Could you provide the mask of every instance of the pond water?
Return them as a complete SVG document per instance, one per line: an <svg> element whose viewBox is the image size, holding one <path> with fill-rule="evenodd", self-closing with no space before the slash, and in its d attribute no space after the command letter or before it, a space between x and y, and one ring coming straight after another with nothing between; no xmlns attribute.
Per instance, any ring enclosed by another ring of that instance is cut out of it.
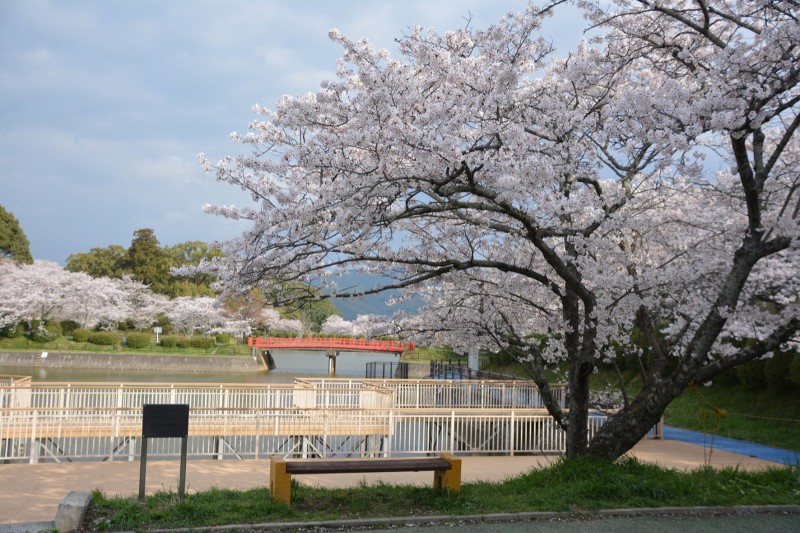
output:
<svg viewBox="0 0 800 533"><path fill-rule="evenodd" d="M298 377L324 377L328 375L328 359L323 351L272 350L272 354L276 365L275 370L249 373L235 372L226 373L216 372L173 372L127 371L123 372L87 369L66 369L4 366L0 366L0 375L19 375L32 376L33 381L62 382L148 382L175 383L289 383ZM342 378L355 377L364 377L367 364L373 362L399 363L399 356L395 354L375 352L341 352L336 361L336 377Z"/></svg>

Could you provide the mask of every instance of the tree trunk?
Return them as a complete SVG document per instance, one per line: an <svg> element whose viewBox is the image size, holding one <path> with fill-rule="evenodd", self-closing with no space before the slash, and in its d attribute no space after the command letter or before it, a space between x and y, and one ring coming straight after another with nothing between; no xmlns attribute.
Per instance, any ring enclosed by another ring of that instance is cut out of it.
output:
<svg viewBox="0 0 800 533"><path fill-rule="evenodd" d="M612 461L616 460L627 452L641 440L660 420L668 404L680 394L684 388L671 382L660 381L642 390L629 406L609 416L607 421L592 438L587 451L588 455Z"/></svg>
<svg viewBox="0 0 800 533"><path fill-rule="evenodd" d="M566 457L573 457L587 454L588 438L588 414L590 390L589 379L593 370L593 364L586 362L576 365L571 365L569 373L568 386L569 399L566 434Z"/></svg>

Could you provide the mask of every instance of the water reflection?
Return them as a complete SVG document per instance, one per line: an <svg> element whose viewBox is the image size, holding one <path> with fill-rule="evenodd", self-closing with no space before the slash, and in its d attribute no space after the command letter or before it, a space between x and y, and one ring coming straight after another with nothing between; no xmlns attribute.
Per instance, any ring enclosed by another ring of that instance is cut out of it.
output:
<svg viewBox="0 0 800 533"><path fill-rule="evenodd" d="M323 352L283 350L273 350L273 357L277 366L276 370L250 373L232 372L228 373L212 372L181 372L121 371L0 366L0 375L30 375L34 381L61 382L144 382L189 383L289 383L298 377L316 377L327 376L328 368L328 359ZM367 352L341 352L336 361L337 377L364 377L367 363L374 362L399 362L399 356L394 354Z"/></svg>

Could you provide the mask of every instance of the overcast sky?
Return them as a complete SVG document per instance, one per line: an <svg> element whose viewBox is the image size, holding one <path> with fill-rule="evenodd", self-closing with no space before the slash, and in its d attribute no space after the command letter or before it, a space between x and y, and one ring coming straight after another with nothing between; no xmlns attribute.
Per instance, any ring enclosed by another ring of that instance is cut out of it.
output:
<svg viewBox="0 0 800 533"><path fill-rule="evenodd" d="M506 13L525 9L526 0L331 0L327 1L83 0L0 0L0 205L15 215L29 240L32 256L64 264L69 255L115 244L128 247L137 228L152 228L163 246L193 240L210 242L237 236L243 228L230 221L202 213L203 203L240 204L249 201L241 190L219 183L199 168L196 156L203 151L212 161L241 150L228 139L231 131L245 132L255 104L271 108L282 95L315 91L322 80L333 78L341 49L327 38L328 30L335 27L350 38L366 37L378 45L394 51L394 40L416 23L442 31L463 27L470 15L474 27L484 28ZM584 24L580 15L568 10L549 24L546 31L563 53L573 47Z"/></svg>

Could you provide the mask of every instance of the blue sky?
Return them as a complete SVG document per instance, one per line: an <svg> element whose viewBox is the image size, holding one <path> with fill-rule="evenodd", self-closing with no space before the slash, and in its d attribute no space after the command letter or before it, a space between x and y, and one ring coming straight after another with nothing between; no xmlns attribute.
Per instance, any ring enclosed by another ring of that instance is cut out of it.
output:
<svg viewBox="0 0 800 533"><path fill-rule="evenodd" d="M217 182L199 168L196 156L202 151L213 160L239 152L228 136L232 131L245 132L255 104L271 108L282 95L315 91L322 80L333 78L340 49L326 37L329 29L337 28L350 38L366 37L378 45L394 51L394 40L415 23L442 31L463 27L471 14L473 27L486 27L507 12L523 10L528 2L517 0L291 1L123 0L0 0L0 205L16 216L31 243L32 256L64 264L69 254L114 244L128 247L137 228L152 228L163 246L193 240L212 241L236 237L243 226L202 212L204 203L243 204L250 200L241 190ZM565 11L544 30L564 53L574 46L584 22L576 11Z"/></svg>

